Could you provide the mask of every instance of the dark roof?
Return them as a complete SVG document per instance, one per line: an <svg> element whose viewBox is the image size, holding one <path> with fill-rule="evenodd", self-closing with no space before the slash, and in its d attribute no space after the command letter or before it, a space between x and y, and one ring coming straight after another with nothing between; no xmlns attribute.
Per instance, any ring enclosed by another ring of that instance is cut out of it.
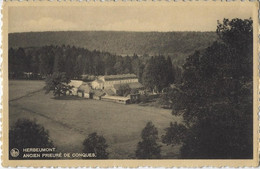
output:
<svg viewBox="0 0 260 169"><path fill-rule="evenodd" d="M104 96L106 93L102 90L98 89L96 90L92 90L94 91L94 95L97 96Z"/></svg>
<svg viewBox="0 0 260 169"><path fill-rule="evenodd" d="M132 82L134 83L129 83L115 84L112 86L117 90L119 90L120 86L124 86L125 85L129 86L130 89L139 89L143 88L143 85L141 83L137 82Z"/></svg>
<svg viewBox="0 0 260 169"><path fill-rule="evenodd" d="M111 96L116 95L113 90L109 89L105 89L104 91L106 94Z"/></svg>
<svg viewBox="0 0 260 169"><path fill-rule="evenodd" d="M113 87L117 90L119 90L121 86L125 86L125 85L129 86L129 84L127 83L123 83L121 84L114 84Z"/></svg>
<svg viewBox="0 0 260 169"><path fill-rule="evenodd" d="M135 79L138 77L134 74L123 74L119 75L106 75L105 74L104 79L108 81L115 80L130 79Z"/></svg>

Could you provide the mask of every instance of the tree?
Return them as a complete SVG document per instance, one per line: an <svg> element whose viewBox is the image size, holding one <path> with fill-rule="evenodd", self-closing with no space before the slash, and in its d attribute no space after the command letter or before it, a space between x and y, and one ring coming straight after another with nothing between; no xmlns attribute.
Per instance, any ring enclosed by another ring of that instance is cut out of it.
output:
<svg viewBox="0 0 260 169"><path fill-rule="evenodd" d="M244 76L242 77L252 79L253 69L248 69L248 67L252 66L253 62L253 57L251 57L253 54L253 29L252 24L253 22L251 18L250 19L246 19L244 20L236 18L237 19L228 20L230 19L224 19L222 24L219 20L218 23L217 29L216 31L220 39L228 46L232 49L232 53L234 53L233 57L231 58L233 63L234 62L238 62L234 65L238 67L235 68L238 74Z"/></svg>
<svg viewBox="0 0 260 169"><path fill-rule="evenodd" d="M55 57L54 58L55 54L53 50L53 46L47 46L42 48L41 48L39 52L40 61L40 65L39 66L40 72L42 75L46 75L46 76L51 74L53 73L53 69Z"/></svg>
<svg viewBox="0 0 260 169"><path fill-rule="evenodd" d="M151 58L147 63L144 69L143 75L143 79L142 81L144 85L147 89L157 91L155 92L160 92L166 87L170 84L169 73L168 75L169 69L168 65L167 67L167 62L163 56L158 56L154 57L151 57Z"/></svg>
<svg viewBox="0 0 260 169"><path fill-rule="evenodd" d="M67 84L71 81L70 80L66 75L66 73L64 73L56 72L51 75L47 77L45 81L46 85L44 88L46 91L46 93L50 93L48 92L53 91L53 95L56 96L60 97L62 95L66 95L66 92L70 91L70 90L72 87Z"/></svg>
<svg viewBox="0 0 260 169"><path fill-rule="evenodd" d="M23 148L29 148L27 147L36 148L53 148L54 146L52 142L49 137L48 131L44 129L44 127L38 124L34 121L31 121L27 119L18 119L15 124L9 131L9 150L16 148L21 152ZM21 153L20 154L17 158L23 158ZM11 155L10 158L12 158Z"/></svg>
<svg viewBox="0 0 260 169"><path fill-rule="evenodd" d="M131 62L132 62L131 58L128 56L127 56L123 58L123 62L124 72L125 74L130 73L132 73L132 66Z"/></svg>
<svg viewBox="0 0 260 169"><path fill-rule="evenodd" d="M131 89L128 84L121 84L119 87L118 91L117 92L118 95L121 96L127 96L129 93L130 95Z"/></svg>
<svg viewBox="0 0 260 169"><path fill-rule="evenodd" d="M143 84L147 89L152 90L154 89L155 80L154 77L154 73L155 75L154 70L155 70L154 67L155 64L154 57L151 57L149 61L146 63L143 73L142 80Z"/></svg>
<svg viewBox="0 0 260 169"><path fill-rule="evenodd" d="M16 63L17 62L16 59L15 50L12 48L11 47L8 51L8 66L9 78L15 78L16 74L15 70L16 71L17 70L16 67L17 66Z"/></svg>
<svg viewBox="0 0 260 169"><path fill-rule="evenodd" d="M181 158L206 159L249 159L253 157L253 93L252 72L246 70L252 70L252 27L252 23L251 19L247 20L236 19L230 20L224 19L223 23L218 22L217 32L221 40L214 43L209 47L203 50L196 52L188 57L183 67L183 82L176 86L178 90L172 93L171 98L175 98L173 101L173 115L182 115L184 120L184 124L172 124L166 129L166 133L162 138L164 143L173 145L182 144L181 153Z"/></svg>
<svg viewBox="0 0 260 169"><path fill-rule="evenodd" d="M90 134L89 134L87 138L84 140L83 145L84 147L83 152L88 153L95 153L96 157L94 158L101 159L108 159L108 157L109 153L105 150L109 147L108 146L104 137L102 136L97 135L97 133L95 132Z"/></svg>
<svg viewBox="0 0 260 169"><path fill-rule="evenodd" d="M139 159L158 159L162 156L160 154L161 150L161 146L157 144L158 136L158 131L156 127L154 126L152 122L148 122L145 127L142 131L141 135L142 139L142 141L138 142L136 153L136 157Z"/></svg>
<svg viewBox="0 0 260 169"><path fill-rule="evenodd" d="M118 58L113 68L115 70L116 74L123 74L124 70L122 58Z"/></svg>
<svg viewBox="0 0 260 169"><path fill-rule="evenodd" d="M173 67L173 65L170 57L168 55L167 60L167 81L170 85L171 84L175 81L175 79L174 72L175 74Z"/></svg>
<svg viewBox="0 0 260 169"><path fill-rule="evenodd" d="M105 73L106 75L110 75L115 73L114 66L116 62L116 57L114 55L110 55L107 53L105 53L105 66L106 64Z"/></svg>
<svg viewBox="0 0 260 169"><path fill-rule="evenodd" d="M174 83L177 84L181 84L182 82L182 72L183 74L182 69L180 66L173 65L174 72L173 70L175 79Z"/></svg>
<svg viewBox="0 0 260 169"><path fill-rule="evenodd" d="M81 55L79 55L79 57L78 55L75 63L73 71L74 69L74 77L77 79L79 79L83 73L83 69L84 65L83 59Z"/></svg>
<svg viewBox="0 0 260 169"><path fill-rule="evenodd" d="M174 124L171 122L169 127L165 129L166 133L166 134L162 136L162 142L168 145L176 145L181 144L183 139L184 139L186 134L187 134L187 128L182 124L177 124L177 122L174 123Z"/></svg>

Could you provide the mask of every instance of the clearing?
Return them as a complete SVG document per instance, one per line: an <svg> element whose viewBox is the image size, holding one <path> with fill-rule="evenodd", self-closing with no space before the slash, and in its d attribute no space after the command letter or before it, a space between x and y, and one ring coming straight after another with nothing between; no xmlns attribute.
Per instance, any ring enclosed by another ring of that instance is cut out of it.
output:
<svg viewBox="0 0 260 169"><path fill-rule="evenodd" d="M176 117L171 114L171 110L169 110L147 106L145 107L134 104L126 105L96 100L85 99L65 100L54 100L52 94L46 94L42 89L44 85L44 81L29 81L11 80L9 83L9 121L11 126L20 118L35 119L37 123L42 125L49 131L50 137L60 152L82 152L83 147L82 144L87 135L93 132L97 132L99 135L103 135L107 141L108 145L109 158L116 159L125 159L134 158L137 144L141 139L141 132L148 121L152 121L159 131L159 137L165 133L164 129L169 126L169 122L182 121L181 117ZM161 155L162 153L163 158L178 158L180 146L173 147L162 144L160 138L159 143L163 145Z"/></svg>

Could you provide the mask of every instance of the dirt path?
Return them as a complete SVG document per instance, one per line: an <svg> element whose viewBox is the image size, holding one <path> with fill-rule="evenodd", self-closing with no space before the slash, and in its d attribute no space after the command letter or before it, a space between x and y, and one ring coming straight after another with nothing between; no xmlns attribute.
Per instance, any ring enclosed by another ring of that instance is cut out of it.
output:
<svg viewBox="0 0 260 169"><path fill-rule="evenodd" d="M38 90L28 93L27 94L16 98L10 99L9 98L9 103L15 101L19 100L26 97L30 97L39 92L43 91L43 89L39 89L41 90Z"/></svg>

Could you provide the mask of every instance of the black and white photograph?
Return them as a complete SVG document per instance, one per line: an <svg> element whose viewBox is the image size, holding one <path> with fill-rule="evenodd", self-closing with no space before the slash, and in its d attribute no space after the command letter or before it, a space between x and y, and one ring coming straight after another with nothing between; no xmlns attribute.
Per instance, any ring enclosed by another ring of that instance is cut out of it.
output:
<svg viewBox="0 0 260 169"><path fill-rule="evenodd" d="M6 155L9 161L58 160L179 160L253 160L257 158L255 154L256 132L254 120L257 114L254 107L255 95L254 76L256 76L255 64L254 27L254 5L214 5L169 5L171 2L154 5L153 3L134 5L112 2L103 2L104 5L85 5L56 5L28 5L8 6L8 33L8 62L8 101L8 126L8 148Z"/></svg>

